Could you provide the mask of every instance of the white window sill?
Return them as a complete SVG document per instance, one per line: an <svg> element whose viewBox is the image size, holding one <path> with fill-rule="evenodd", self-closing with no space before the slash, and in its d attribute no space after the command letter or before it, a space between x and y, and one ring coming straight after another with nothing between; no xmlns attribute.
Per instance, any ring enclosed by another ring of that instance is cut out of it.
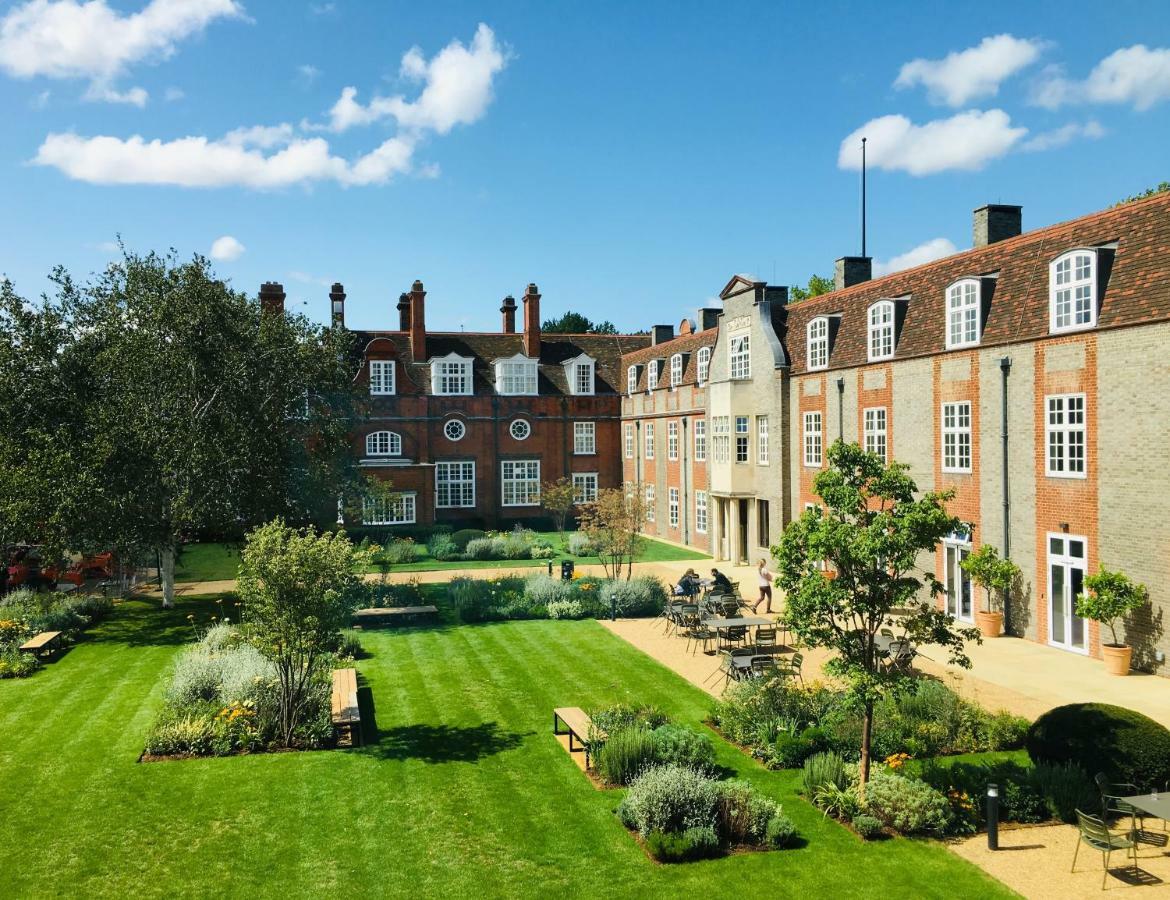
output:
<svg viewBox="0 0 1170 900"><path fill-rule="evenodd" d="M1050 472L1050 471L1046 473L1046 477L1057 479L1070 480L1087 480L1087 473Z"/></svg>
<svg viewBox="0 0 1170 900"><path fill-rule="evenodd" d="M973 473L973 468L950 468L943 466L945 467L941 467L941 471L946 474L966 474L968 475Z"/></svg>

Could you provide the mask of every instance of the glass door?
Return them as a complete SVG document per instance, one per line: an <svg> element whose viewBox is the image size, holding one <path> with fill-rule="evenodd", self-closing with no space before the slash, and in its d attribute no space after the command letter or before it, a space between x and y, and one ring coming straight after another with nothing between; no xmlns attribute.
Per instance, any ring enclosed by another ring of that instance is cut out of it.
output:
<svg viewBox="0 0 1170 900"><path fill-rule="evenodd" d="M945 557L944 580L946 591L946 612L958 620L965 622L973 622L973 608L972 583L959 564L971 553L971 545L968 541L948 540L943 544Z"/></svg>
<svg viewBox="0 0 1170 900"><path fill-rule="evenodd" d="M1049 534L1048 539L1048 594L1049 642L1056 646L1082 653L1088 653L1088 632L1086 620L1074 614L1075 597L1082 592L1086 563L1086 542L1083 537Z"/></svg>

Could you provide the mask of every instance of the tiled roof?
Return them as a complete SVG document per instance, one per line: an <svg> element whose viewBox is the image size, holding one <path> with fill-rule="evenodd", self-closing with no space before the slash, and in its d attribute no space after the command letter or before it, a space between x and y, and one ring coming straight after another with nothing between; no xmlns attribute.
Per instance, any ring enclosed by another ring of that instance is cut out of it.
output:
<svg viewBox="0 0 1170 900"><path fill-rule="evenodd" d="M830 368L866 365L867 308L878 299L908 298L894 359L945 353L945 290L958 278L997 275L979 346L1036 340L1049 334L1049 264L1066 250L1116 244L1116 250L1099 298L1098 328L1120 327L1170 319L1170 193L1165 193L950 256L944 259L790 305L786 309L786 339L794 373L805 372L807 322L819 315L841 315L829 362Z"/></svg>
<svg viewBox="0 0 1170 900"><path fill-rule="evenodd" d="M473 359L474 393L490 393L494 392L494 360L523 353L523 333L427 333L426 359L414 360L411 352L409 334L404 332L356 331L358 354L372 341L380 339L390 342L395 347L395 354L408 368L408 373L424 394L430 391L428 360L453 353ZM563 363L582 354L595 360L595 394L621 393L625 386L622 354L645 346L650 338L645 335L615 335L542 333L538 390L541 395L569 394Z"/></svg>
<svg viewBox="0 0 1170 900"><path fill-rule="evenodd" d="M644 391L647 377L645 366L651 360L663 360L662 369L659 374L658 389L666 389L670 387L669 374L669 358L678 353L684 354L684 367L681 385L695 383L697 379L697 351L703 347L711 347L715 344L718 333L717 328L709 328L703 331L677 337L669 341L627 353L621 360L622 379L618 390L625 392L627 384L624 374L630 365L637 365L643 368L639 371L639 389Z"/></svg>

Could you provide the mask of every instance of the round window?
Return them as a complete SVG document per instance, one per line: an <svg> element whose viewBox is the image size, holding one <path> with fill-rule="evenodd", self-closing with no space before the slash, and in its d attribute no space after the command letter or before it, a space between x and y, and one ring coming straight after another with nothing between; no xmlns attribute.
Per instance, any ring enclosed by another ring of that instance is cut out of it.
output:
<svg viewBox="0 0 1170 900"><path fill-rule="evenodd" d="M458 419L453 419L446 422L444 426L444 433L447 438L452 441L458 441L464 437L466 430L464 423Z"/></svg>
<svg viewBox="0 0 1170 900"><path fill-rule="evenodd" d="M525 440L531 433L531 426L526 420L520 419L516 419L511 422L510 427L510 433L513 438L519 441Z"/></svg>

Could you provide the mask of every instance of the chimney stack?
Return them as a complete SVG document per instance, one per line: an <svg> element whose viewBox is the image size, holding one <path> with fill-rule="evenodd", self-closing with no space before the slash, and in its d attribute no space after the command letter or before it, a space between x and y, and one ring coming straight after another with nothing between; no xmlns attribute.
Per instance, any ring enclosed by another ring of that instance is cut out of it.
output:
<svg viewBox="0 0 1170 900"><path fill-rule="evenodd" d="M651 332L651 345L656 346L662 343L672 340L674 336L674 328L670 325L653 325Z"/></svg>
<svg viewBox="0 0 1170 900"><path fill-rule="evenodd" d="M843 257L836 260L835 265L834 290L840 290L871 280L872 276L872 258L865 256L859 257Z"/></svg>
<svg viewBox="0 0 1170 900"><path fill-rule="evenodd" d="M538 358L540 354L541 337L540 306L540 294L535 283L531 283L527 286L523 300L524 327L523 340L524 355L530 358Z"/></svg>
<svg viewBox="0 0 1170 900"><path fill-rule="evenodd" d="M678 334L682 336L692 335L695 331L694 323L688 318L681 319L678 329Z"/></svg>
<svg viewBox="0 0 1170 900"><path fill-rule="evenodd" d="M979 248L1006 239L1018 236L1022 233L1022 206L989 204L973 210L973 248Z"/></svg>
<svg viewBox="0 0 1170 900"><path fill-rule="evenodd" d="M410 320L410 342L413 359L417 362L426 361L425 294L423 283L419 280L415 280L409 294Z"/></svg>
<svg viewBox="0 0 1170 900"><path fill-rule="evenodd" d="M333 325L344 327L344 307L346 296L342 283L334 283L330 292L331 310L331 318Z"/></svg>
<svg viewBox="0 0 1170 900"><path fill-rule="evenodd" d="M517 304L513 296L509 295L504 298L500 311L502 314L502 329L505 334L514 334L516 330L516 324L515 320Z"/></svg>
<svg viewBox="0 0 1170 900"><path fill-rule="evenodd" d="M705 331L717 327L718 322L718 318L721 312L719 308L705 308L697 309L698 327L700 331Z"/></svg>
<svg viewBox="0 0 1170 900"><path fill-rule="evenodd" d="M277 315L284 313L284 304L286 297L282 284L275 282L265 282L261 286L258 296L262 312Z"/></svg>
<svg viewBox="0 0 1170 900"><path fill-rule="evenodd" d="M410 323L411 319L410 312L410 299L408 294L401 293L397 304L397 308L399 315L399 331L406 332L410 331Z"/></svg>

